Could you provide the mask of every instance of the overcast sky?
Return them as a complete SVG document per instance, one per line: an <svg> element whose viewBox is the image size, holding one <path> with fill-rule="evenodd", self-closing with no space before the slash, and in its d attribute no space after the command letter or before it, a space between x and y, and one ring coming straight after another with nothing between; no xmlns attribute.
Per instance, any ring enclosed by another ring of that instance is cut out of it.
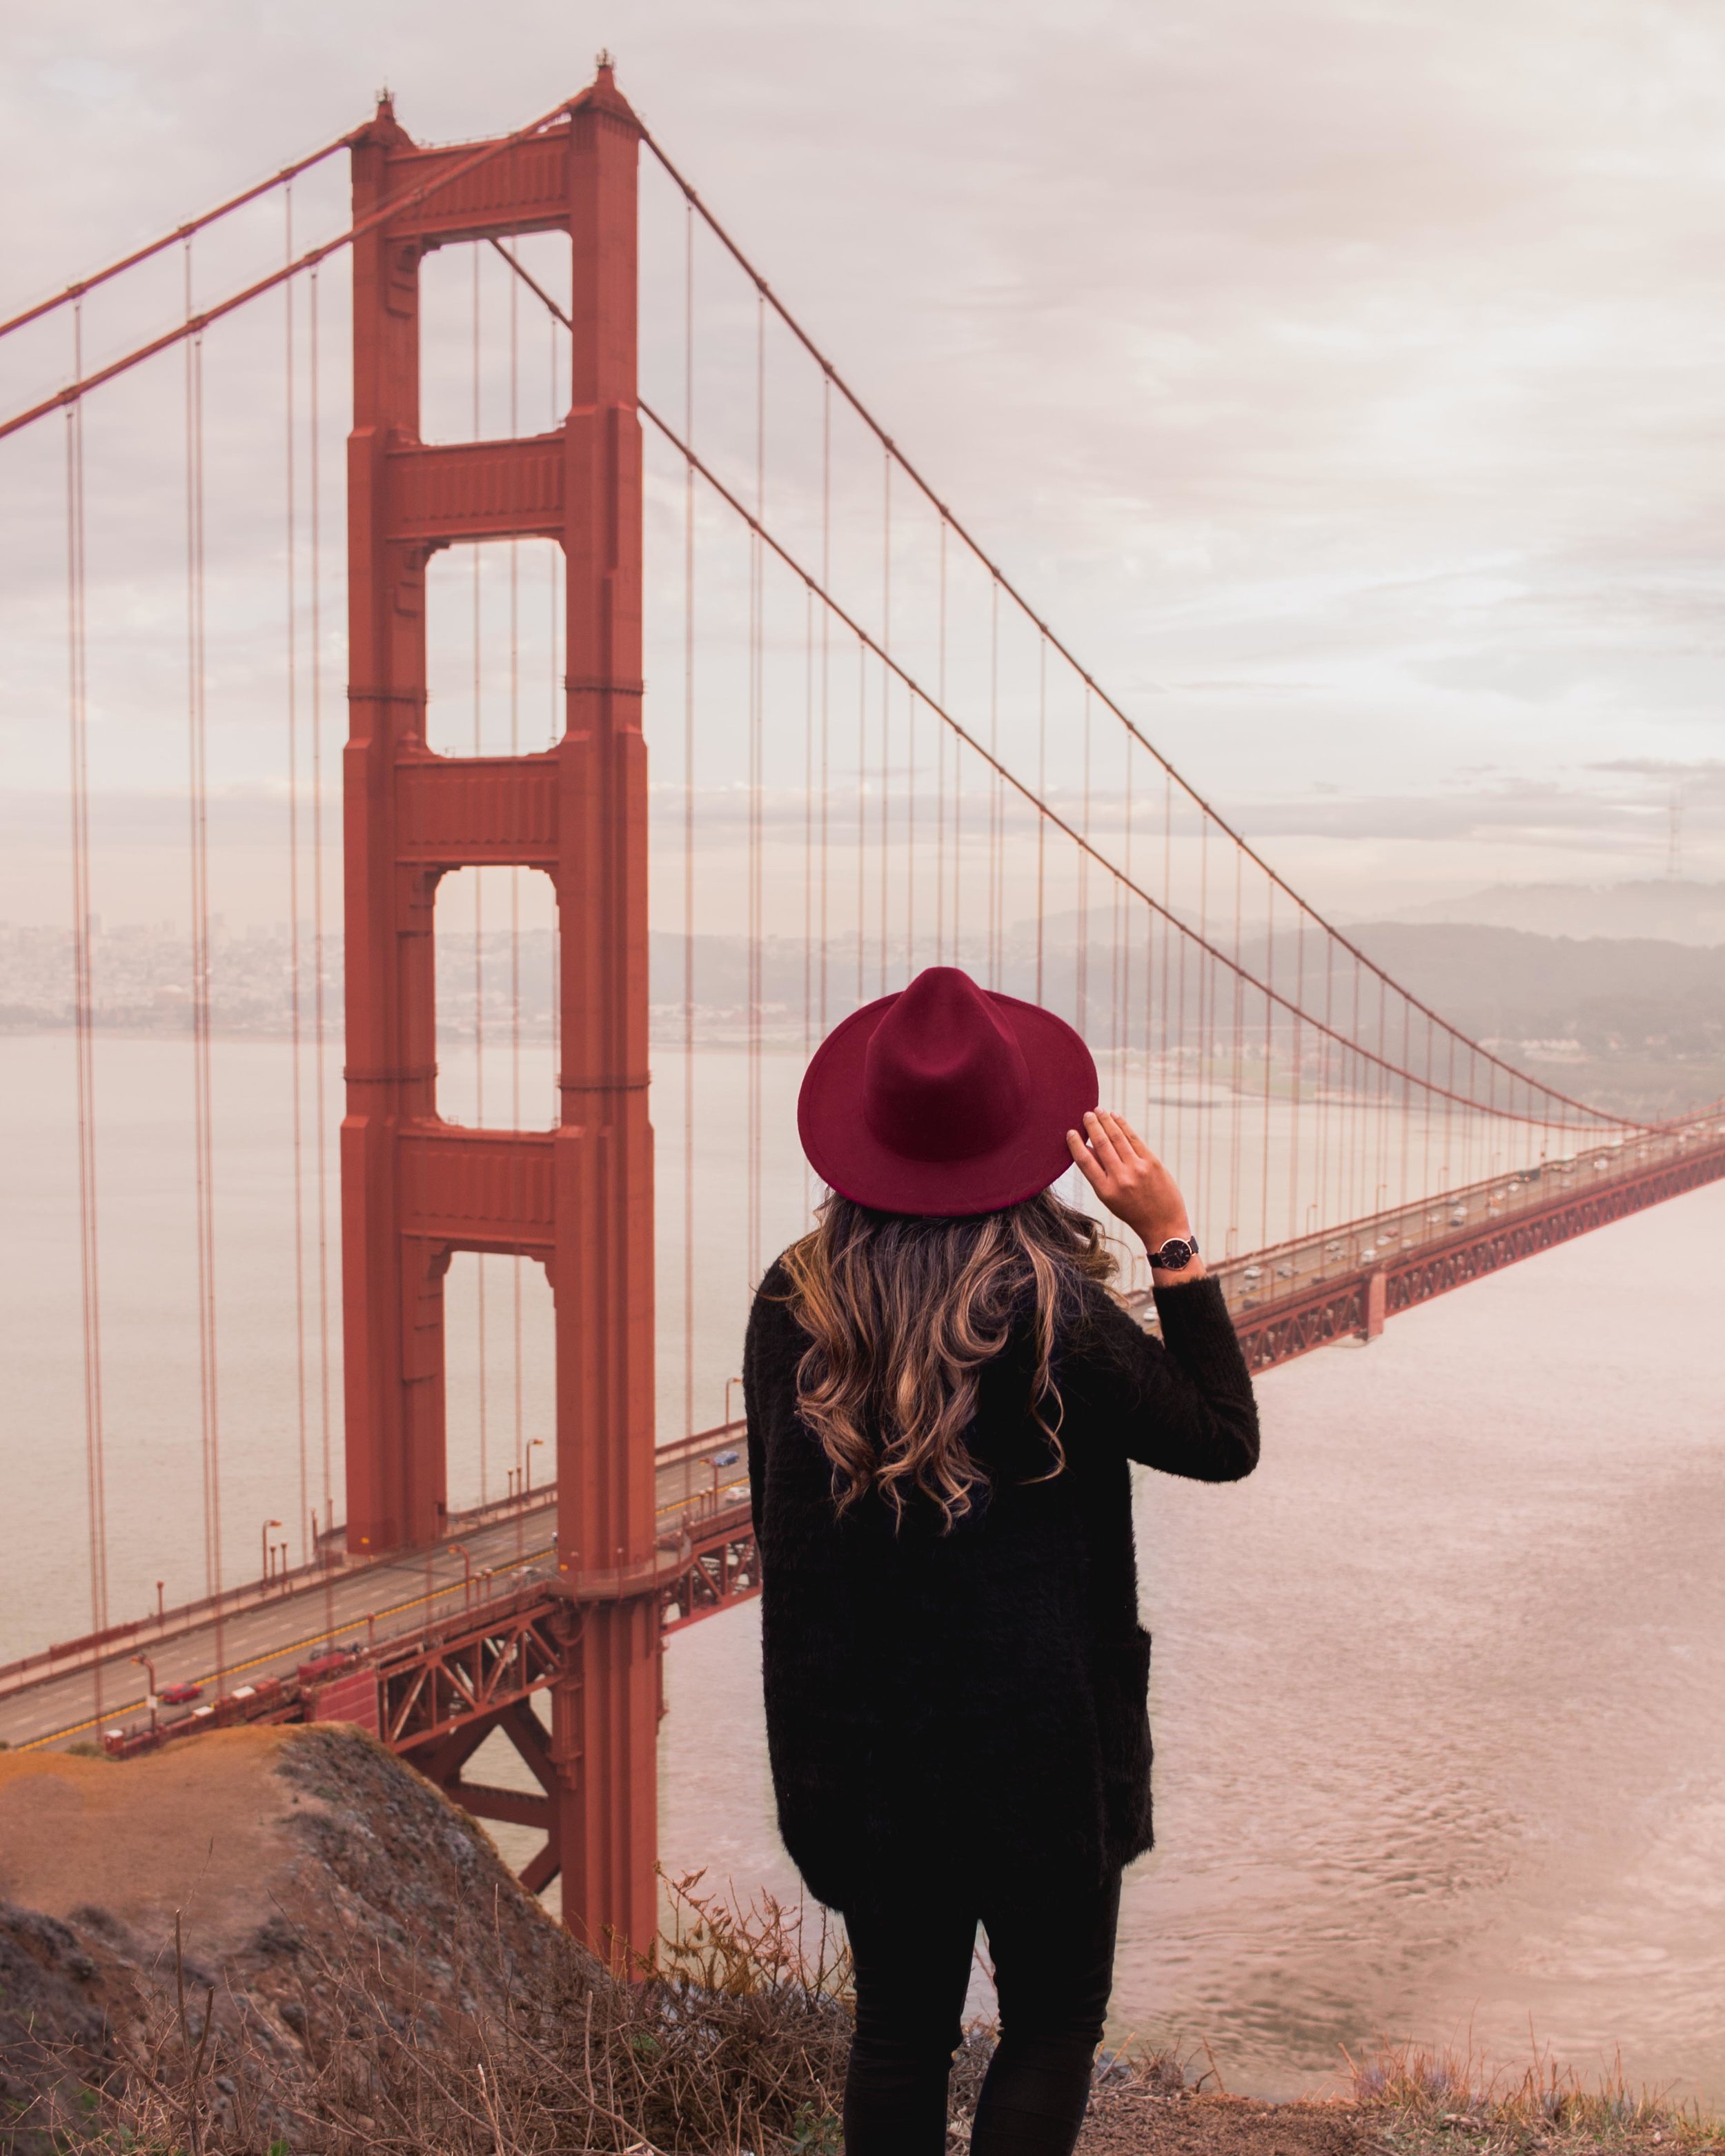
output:
<svg viewBox="0 0 1725 2156"><path fill-rule="evenodd" d="M1663 874L1672 785L1683 788L1685 871L1725 875L1725 686L1720 613L1725 486L1725 8L1678 0L1069 0L1057 13L1009 0L840 7L830 0L419 1L151 0L10 1L0 18L0 303L33 298L353 123L387 80L403 122L426 141L501 132L583 82L603 43L643 116L934 481L1181 768L1321 901L1355 915L1492 882Z"/></svg>

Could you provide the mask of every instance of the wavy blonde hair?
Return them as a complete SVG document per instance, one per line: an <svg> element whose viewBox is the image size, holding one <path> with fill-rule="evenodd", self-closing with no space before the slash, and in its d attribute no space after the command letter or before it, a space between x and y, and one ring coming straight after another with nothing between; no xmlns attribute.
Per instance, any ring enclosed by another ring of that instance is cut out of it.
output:
<svg viewBox="0 0 1725 2156"><path fill-rule="evenodd" d="M940 1219L874 1212L834 1194L819 1209L816 1229L785 1253L791 1311L811 1341L798 1367L798 1407L834 1465L836 1506L840 1514L872 1487L880 1491L901 1523L907 1493L919 1491L940 1508L943 1533L968 1507L972 1489L988 1478L967 1446L983 1367L1004 1350L1015 1324L1029 1320L1036 1354L1029 1405L1055 1456L1046 1480L1062 1471L1061 1405L1050 1368L1060 1324L1076 1312L1084 1281L1106 1281L1116 1268L1095 1222L1047 1192L1004 1210L972 1218Z"/></svg>

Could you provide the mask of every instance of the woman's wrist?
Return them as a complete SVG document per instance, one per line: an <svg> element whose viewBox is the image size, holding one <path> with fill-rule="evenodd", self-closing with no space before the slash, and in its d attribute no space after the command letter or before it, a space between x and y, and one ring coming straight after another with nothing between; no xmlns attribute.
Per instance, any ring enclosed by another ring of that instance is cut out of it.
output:
<svg viewBox="0 0 1725 2156"><path fill-rule="evenodd" d="M1133 1224L1143 1241L1147 1256L1152 1260L1152 1284L1157 1287L1176 1286L1204 1276L1206 1268L1202 1258L1194 1249L1185 1264L1177 1270L1158 1266L1153 1263L1154 1256L1171 1240L1191 1245L1194 1240L1189 1221L1183 1213L1178 1217Z"/></svg>

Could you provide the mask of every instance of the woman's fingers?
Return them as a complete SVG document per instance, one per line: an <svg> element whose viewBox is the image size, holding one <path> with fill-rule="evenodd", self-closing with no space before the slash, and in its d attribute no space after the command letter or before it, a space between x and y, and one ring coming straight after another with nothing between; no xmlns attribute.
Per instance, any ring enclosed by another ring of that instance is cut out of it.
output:
<svg viewBox="0 0 1725 2156"><path fill-rule="evenodd" d="M1069 1130L1066 1134L1069 1147L1074 1160L1092 1188L1101 1194L1106 1179L1103 1171L1087 1147L1082 1136L1077 1130Z"/></svg>
<svg viewBox="0 0 1725 2156"><path fill-rule="evenodd" d="M1101 1115L1094 1110L1086 1114L1086 1132L1093 1152L1109 1177L1116 1179L1121 1175L1124 1164L1116 1147L1113 1137Z"/></svg>
<svg viewBox="0 0 1725 2156"><path fill-rule="evenodd" d="M1131 1148L1139 1159L1153 1165L1158 1165L1157 1158L1132 1126L1122 1117L1116 1116L1114 1120Z"/></svg>
<svg viewBox="0 0 1725 2156"><path fill-rule="evenodd" d="M1086 1113L1083 1132L1068 1131L1068 1146L1075 1162L1105 1207L1141 1234L1153 1247L1173 1234L1189 1234L1183 1201L1168 1169L1122 1116L1100 1108Z"/></svg>

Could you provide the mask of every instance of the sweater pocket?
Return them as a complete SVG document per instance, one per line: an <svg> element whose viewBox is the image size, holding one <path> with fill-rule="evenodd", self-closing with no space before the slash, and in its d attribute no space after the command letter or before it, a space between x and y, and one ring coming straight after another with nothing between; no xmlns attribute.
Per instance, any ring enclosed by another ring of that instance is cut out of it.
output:
<svg viewBox="0 0 1725 2156"><path fill-rule="evenodd" d="M1114 1637L1106 1644L1097 1701L1105 1806L1111 1856L1119 1862L1149 1845L1152 1741L1147 1708L1147 1690L1152 1646L1151 1635L1137 1625L1130 1634Z"/></svg>

